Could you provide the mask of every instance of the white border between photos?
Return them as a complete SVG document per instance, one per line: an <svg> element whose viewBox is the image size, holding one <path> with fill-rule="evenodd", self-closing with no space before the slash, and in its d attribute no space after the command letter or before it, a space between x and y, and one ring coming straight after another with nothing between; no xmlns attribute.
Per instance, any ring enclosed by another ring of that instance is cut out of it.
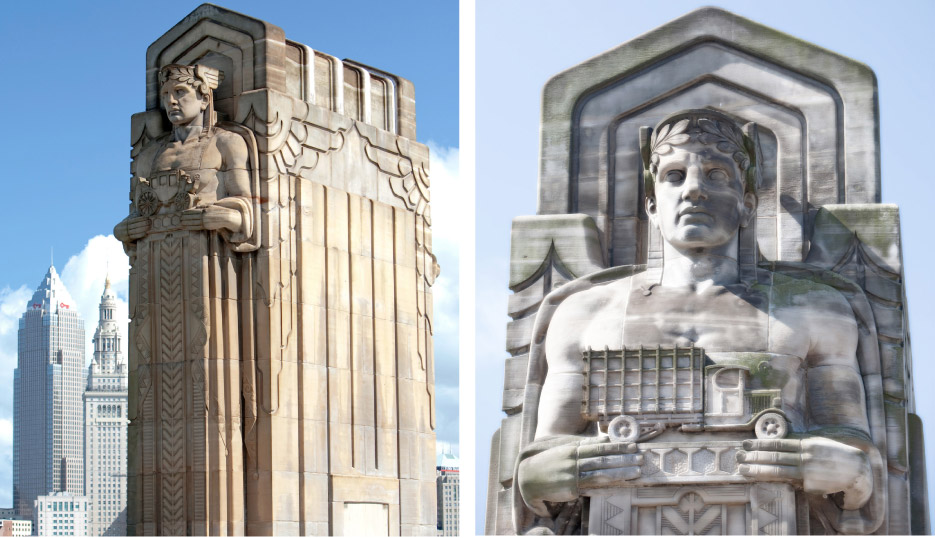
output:
<svg viewBox="0 0 935 538"><path fill-rule="evenodd" d="M475 9L474 0L461 0L459 8L459 87L460 107L459 130L460 172L462 202L475 210L467 212L467 218L461 229L459 263L459 376L460 384L459 412L460 486L459 527L461 536L476 535L483 530L475 529L475 488L477 472L475 449L475 232L476 208L475 201Z"/></svg>

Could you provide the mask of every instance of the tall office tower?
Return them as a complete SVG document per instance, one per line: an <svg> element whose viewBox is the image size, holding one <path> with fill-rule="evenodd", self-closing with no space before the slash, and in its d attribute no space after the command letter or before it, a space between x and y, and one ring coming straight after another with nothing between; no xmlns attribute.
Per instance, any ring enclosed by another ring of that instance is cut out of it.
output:
<svg viewBox="0 0 935 538"><path fill-rule="evenodd" d="M84 474L82 393L84 388L85 338L84 323L54 267L50 267L19 321L18 342L18 361L14 376L14 438L13 495L14 508L20 517L31 519L36 529L34 502L38 496L56 492L68 492L79 496L84 493Z"/></svg>
<svg viewBox="0 0 935 538"><path fill-rule="evenodd" d="M107 278L99 307L99 322L93 338L94 356L88 371L87 388L84 396L85 412L86 495L89 501L90 535L95 536L122 536L126 534L127 398L127 369L123 354L122 339L116 317L116 295Z"/></svg>
<svg viewBox="0 0 935 538"><path fill-rule="evenodd" d="M436 470L437 474L436 483L437 505L437 536L459 536L459 459L448 452L438 456Z"/></svg>

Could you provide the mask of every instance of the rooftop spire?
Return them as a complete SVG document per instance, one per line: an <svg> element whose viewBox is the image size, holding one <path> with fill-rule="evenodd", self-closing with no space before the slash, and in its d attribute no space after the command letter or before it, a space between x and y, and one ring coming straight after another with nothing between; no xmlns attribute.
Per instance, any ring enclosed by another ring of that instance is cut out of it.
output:
<svg viewBox="0 0 935 538"><path fill-rule="evenodd" d="M74 301L65 287L53 265L49 267L45 276L37 288L27 306L27 310L35 310L46 309L52 312L57 312L61 310L71 310L75 309Z"/></svg>

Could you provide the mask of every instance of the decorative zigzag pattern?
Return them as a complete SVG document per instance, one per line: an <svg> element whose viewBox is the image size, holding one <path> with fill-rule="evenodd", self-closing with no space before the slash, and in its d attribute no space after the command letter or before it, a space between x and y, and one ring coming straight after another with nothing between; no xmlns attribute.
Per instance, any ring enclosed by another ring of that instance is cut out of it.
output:
<svg viewBox="0 0 935 538"><path fill-rule="evenodd" d="M161 534L167 536L186 536L185 505L184 489L185 485L185 473L174 473L162 476L163 491L162 508L163 517Z"/></svg>
<svg viewBox="0 0 935 538"><path fill-rule="evenodd" d="M159 270L160 315L161 389L161 425L162 441L161 445L162 499L162 535L182 535L186 534L185 507L184 384L184 368L181 265L181 240L170 236L163 242Z"/></svg>
<svg viewBox="0 0 935 538"><path fill-rule="evenodd" d="M154 449L154 400L152 395L151 358L148 339L151 334L151 321L147 316L150 306L150 257L152 242L145 239L138 247L139 295L139 307L137 311L139 316L138 329L136 333L136 343L143 364L138 365L138 382L140 394L138 404L142 418L140 427L142 439L142 455L141 468L135 469L143 485L142 505L141 516L138 520L144 523L151 523L155 521L155 486L153 477L144 475L144 471L154 469L155 458Z"/></svg>
<svg viewBox="0 0 935 538"><path fill-rule="evenodd" d="M202 285L202 277L205 239L200 236L191 235L188 242L190 259L198 261L190 264L190 286L192 321L189 325L194 334L191 344L191 366L193 406L192 440L193 444L193 469L203 470L193 474L193 516L195 521L204 521L206 517L205 493L206 483L205 438L206 417L205 394L205 366L204 347L207 340L207 322L204 305Z"/></svg>

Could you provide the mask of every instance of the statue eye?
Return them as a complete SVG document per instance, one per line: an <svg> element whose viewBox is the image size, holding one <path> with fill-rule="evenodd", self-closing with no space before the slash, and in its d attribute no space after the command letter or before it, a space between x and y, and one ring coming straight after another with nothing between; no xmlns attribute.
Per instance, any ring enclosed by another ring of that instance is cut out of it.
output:
<svg viewBox="0 0 935 538"><path fill-rule="evenodd" d="M676 183L681 181L684 177L684 173L679 170L672 170L668 172L664 177L664 181L669 182Z"/></svg>
<svg viewBox="0 0 935 538"><path fill-rule="evenodd" d="M729 180L729 176L723 169L717 168L712 170L708 174L708 178L713 181L720 182L725 182Z"/></svg>

